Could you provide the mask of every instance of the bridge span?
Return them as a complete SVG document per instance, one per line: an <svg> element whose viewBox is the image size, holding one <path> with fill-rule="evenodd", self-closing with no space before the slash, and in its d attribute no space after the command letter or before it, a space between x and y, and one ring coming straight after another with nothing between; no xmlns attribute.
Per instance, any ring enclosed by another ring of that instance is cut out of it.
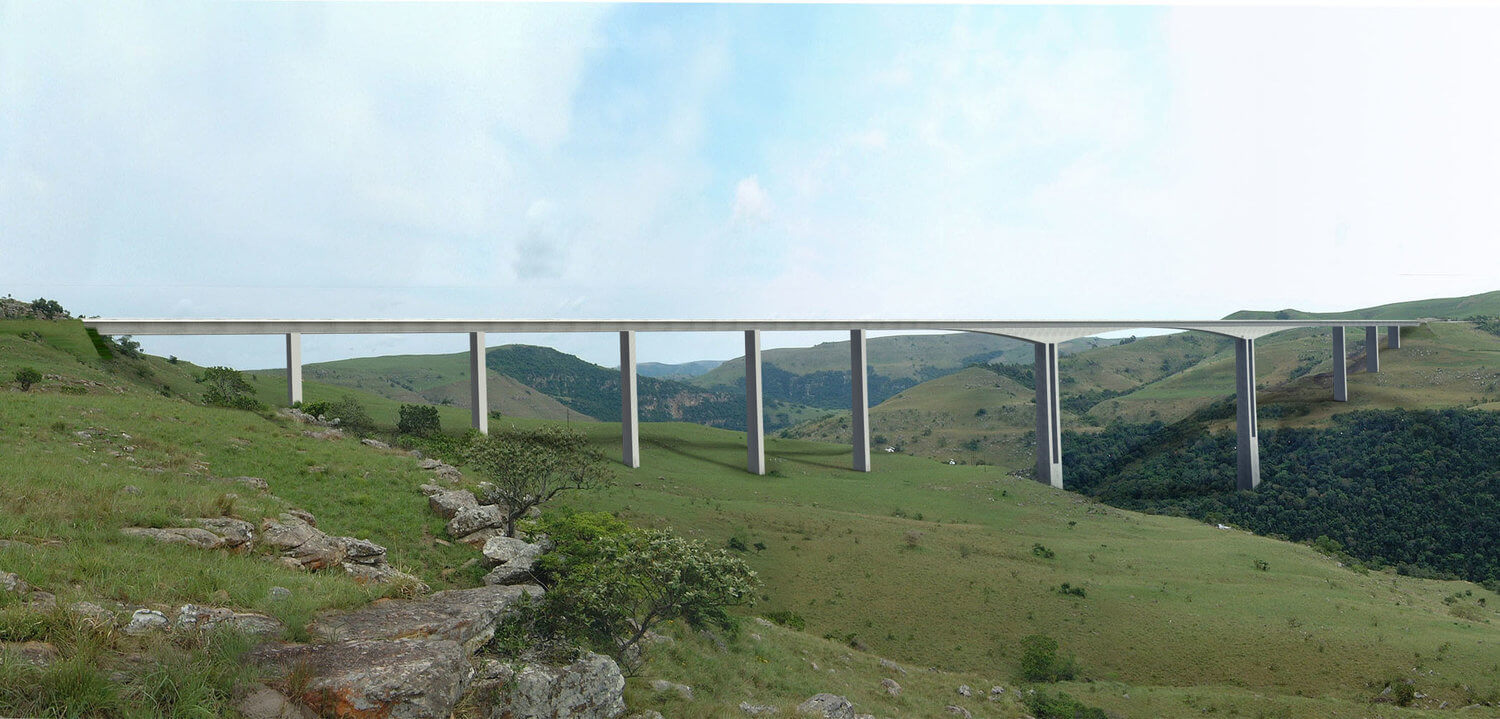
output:
<svg viewBox="0 0 1500 719"><path fill-rule="evenodd" d="M640 467L636 358L636 332L744 332L745 347L747 467L752 474L766 473L761 372L761 332L842 331L850 332L853 470L871 471L866 336L868 331L925 330L976 332L1033 343L1036 396L1036 480L1063 488L1058 361L1059 343L1106 332L1139 329L1161 329L1205 332L1234 339L1236 348L1236 387L1239 489L1255 489L1260 480L1256 403L1255 340L1272 333L1308 327L1331 329L1334 364L1333 400L1348 401L1345 328L1365 327L1367 372L1379 372L1379 328L1387 327L1387 349L1399 349L1401 328L1423 325L1421 320L1340 319L1336 320L969 320L595 320L375 319L136 319L86 318L83 324L103 335L283 335L285 339L289 403L302 400L301 341L302 334L382 334L443 333L468 334L472 426L483 433L488 430L485 348L485 333L552 333L569 332L618 333L620 342L622 462L630 468Z"/></svg>

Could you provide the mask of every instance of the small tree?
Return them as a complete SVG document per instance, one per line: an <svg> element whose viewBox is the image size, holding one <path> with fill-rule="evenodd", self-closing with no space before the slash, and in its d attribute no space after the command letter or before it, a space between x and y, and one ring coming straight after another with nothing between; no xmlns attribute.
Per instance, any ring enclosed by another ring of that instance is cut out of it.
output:
<svg viewBox="0 0 1500 719"><path fill-rule="evenodd" d="M409 434L421 437L428 437L440 431L440 420L437 407L431 405L403 404L399 409L398 431L404 434Z"/></svg>
<svg viewBox="0 0 1500 719"><path fill-rule="evenodd" d="M23 367L16 371L14 377L15 381L20 387L22 391L29 391L31 386L42 380L42 376L40 372L34 368L30 367Z"/></svg>
<svg viewBox="0 0 1500 719"><path fill-rule="evenodd" d="M1076 663L1071 656L1059 655L1059 646L1056 640L1045 635L1033 634L1023 638L1021 642L1023 651L1019 665L1019 672L1022 680L1037 682L1055 682L1073 679L1077 672Z"/></svg>
<svg viewBox="0 0 1500 719"><path fill-rule="evenodd" d="M612 483L613 476L602 455L591 447L582 433L562 427L553 426L534 430L509 430L474 439L466 454L468 463L487 476L493 484L484 491L483 503L500 505L505 515L505 529L507 536L515 537L515 522L531 508L551 500L564 491L607 487Z"/></svg>
<svg viewBox="0 0 1500 719"><path fill-rule="evenodd" d="M253 397L253 389L238 370L221 366L206 368L199 381L206 385L203 398L206 404L240 409L257 409L262 405Z"/></svg>
<svg viewBox="0 0 1500 719"><path fill-rule="evenodd" d="M344 395L341 399L328 403L321 414L331 420L336 420L339 426L355 432L367 431L374 428L374 421L372 417L363 405L351 395Z"/></svg>

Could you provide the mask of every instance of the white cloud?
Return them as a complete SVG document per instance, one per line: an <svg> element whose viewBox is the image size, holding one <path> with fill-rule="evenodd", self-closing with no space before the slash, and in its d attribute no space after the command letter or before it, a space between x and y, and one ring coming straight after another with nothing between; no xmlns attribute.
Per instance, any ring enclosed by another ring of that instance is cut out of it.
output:
<svg viewBox="0 0 1500 719"><path fill-rule="evenodd" d="M766 190L761 186L758 176L752 175L740 180L736 185L732 213L732 223L742 226L752 226L768 221L772 212L772 201Z"/></svg>

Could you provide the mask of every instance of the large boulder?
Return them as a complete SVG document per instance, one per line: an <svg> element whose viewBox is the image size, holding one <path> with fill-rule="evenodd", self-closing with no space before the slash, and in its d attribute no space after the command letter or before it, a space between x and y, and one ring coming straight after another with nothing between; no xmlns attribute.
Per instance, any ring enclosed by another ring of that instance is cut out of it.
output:
<svg viewBox="0 0 1500 719"><path fill-rule="evenodd" d="M534 563L544 553L551 550L554 545L545 538L535 544L511 537L499 536L486 540L482 552L485 564L494 567L484 580L487 585L517 584L531 580Z"/></svg>
<svg viewBox="0 0 1500 719"><path fill-rule="evenodd" d="M446 526L447 533L454 538L463 538L480 530L492 528L503 528L505 523L504 514L498 505L483 505L470 508L464 508L458 511L449 521Z"/></svg>
<svg viewBox="0 0 1500 719"><path fill-rule="evenodd" d="M450 490L433 486L434 492L428 493L429 505L432 511L446 519L452 519L463 510L473 509L477 510L480 505L472 492L465 490Z"/></svg>
<svg viewBox="0 0 1500 719"><path fill-rule="evenodd" d="M248 549L254 538L254 525L247 521L226 517L215 517L192 520L200 527L220 538L220 548L235 549Z"/></svg>
<svg viewBox="0 0 1500 719"><path fill-rule="evenodd" d="M330 639L391 639L403 637L430 637L455 641L472 651L492 638L498 619L519 602L544 595L542 587L534 585L517 586L490 586L471 589L442 591L420 600L382 600L348 612L324 615L310 624L309 629L313 634Z"/></svg>
<svg viewBox="0 0 1500 719"><path fill-rule="evenodd" d="M626 707L623 699L624 677L615 662L607 656L586 653L575 662L567 666L523 665L519 667L491 660L484 663L475 682L475 690L482 697L491 698L486 719L614 719L624 714Z"/></svg>
<svg viewBox="0 0 1500 719"><path fill-rule="evenodd" d="M412 638L391 640L347 640L328 644L265 646L252 653L253 661L307 677L298 681L294 698L315 709L321 716L354 719L445 719L449 717L473 673L463 646L447 639Z"/></svg>
<svg viewBox="0 0 1500 719"><path fill-rule="evenodd" d="M266 519L261 526L261 544L276 548L283 557L291 560L303 568L313 570L336 566L342 563L346 555L345 543L339 538L330 537L301 517L284 512L275 520Z"/></svg>
<svg viewBox="0 0 1500 719"><path fill-rule="evenodd" d="M827 719L856 719L853 705L847 698L829 693L819 693L796 707L797 714Z"/></svg>
<svg viewBox="0 0 1500 719"><path fill-rule="evenodd" d="M308 709L293 702L280 692L263 685L253 685L242 697L235 702L234 707L244 719L316 719L316 715Z"/></svg>
<svg viewBox="0 0 1500 719"><path fill-rule="evenodd" d="M149 538L164 543L182 544L203 549L216 549L223 546L223 538L205 529L196 527L177 528L124 527L120 531L123 535Z"/></svg>

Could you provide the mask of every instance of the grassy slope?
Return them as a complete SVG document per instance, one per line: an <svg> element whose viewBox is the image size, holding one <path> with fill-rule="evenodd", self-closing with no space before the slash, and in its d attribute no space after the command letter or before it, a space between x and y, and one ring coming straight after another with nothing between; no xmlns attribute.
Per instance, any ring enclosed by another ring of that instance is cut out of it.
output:
<svg viewBox="0 0 1500 719"><path fill-rule="evenodd" d="M1241 311L1230 315L1227 319L1268 319L1283 313L1290 318L1325 319L1356 318L1383 319L1417 319L1436 318L1463 319L1475 315L1500 316L1500 290L1476 295L1448 298L1435 298L1389 304L1349 311L1316 313L1291 309L1279 311Z"/></svg>
<svg viewBox="0 0 1500 719"><path fill-rule="evenodd" d="M847 447L783 440L769 442L772 477L743 474L743 435L682 424L644 425L642 470L621 470L620 485L605 493L570 498L578 506L620 511L637 524L667 524L720 545L732 534L768 547L747 557L767 582L760 611L791 610L808 618L808 635L753 625L724 652L685 634L629 686L635 709L655 706L675 717L716 717L740 700L789 706L819 689L848 694L865 710L891 716L930 716L949 701L963 704L978 716L1021 716L1018 705L960 699L953 687L1013 684L1017 638L1036 631L1056 637L1097 683L1069 685L1084 700L1135 716L1198 716L1204 707L1251 716L1419 716L1366 701L1390 678L1412 677L1432 701L1463 702L1463 685L1484 693L1496 689L1500 650L1495 611L1500 598L1469 585L1352 573L1305 548L1175 519L1122 512L1004 475L1007 468L951 466L907 456L878 454L871 475L845 471ZM391 559L439 587L476 581L472 574L445 574L473 552L432 542L442 529L414 488L425 477L407 456L364 448L351 440L323 442L255 414L195 406L114 376L101 366L17 337L0 337L0 378L24 362L63 377L26 394L7 388L0 410L0 456L15 459L4 474L0 537L32 541L59 538L61 545L0 550L0 565L68 601L85 598L168 604L195 601L268 611L296 626L316 609L366 601L372 594L341 577L290 571L249 556L215 555L124 539L117 527L213 513L228 490L241 494L232 511L251 520L292 505L311 510L329 532L368 537L390 548ZM874 656L812 637L826 634L916 667L936 666L954 672L899 675L907 693L895 700L881 696ZM644 678L685 679L710 700L684 705L644 690ZM1476 621L1457 619L1441 599L1464 587L1489 600ZM261 496L210 479L244 474L268 478L274 496ZM607 452L617 447L617 424L584 426ZM272 584L293 588L293 601L275 604L265 597ZM60 382L98 381L78 396L57 392ZM1087 588L1083 600L1053 591L1063 581ZM1057 553L1051 560L1031 554L1037 542Z"/></svg>

